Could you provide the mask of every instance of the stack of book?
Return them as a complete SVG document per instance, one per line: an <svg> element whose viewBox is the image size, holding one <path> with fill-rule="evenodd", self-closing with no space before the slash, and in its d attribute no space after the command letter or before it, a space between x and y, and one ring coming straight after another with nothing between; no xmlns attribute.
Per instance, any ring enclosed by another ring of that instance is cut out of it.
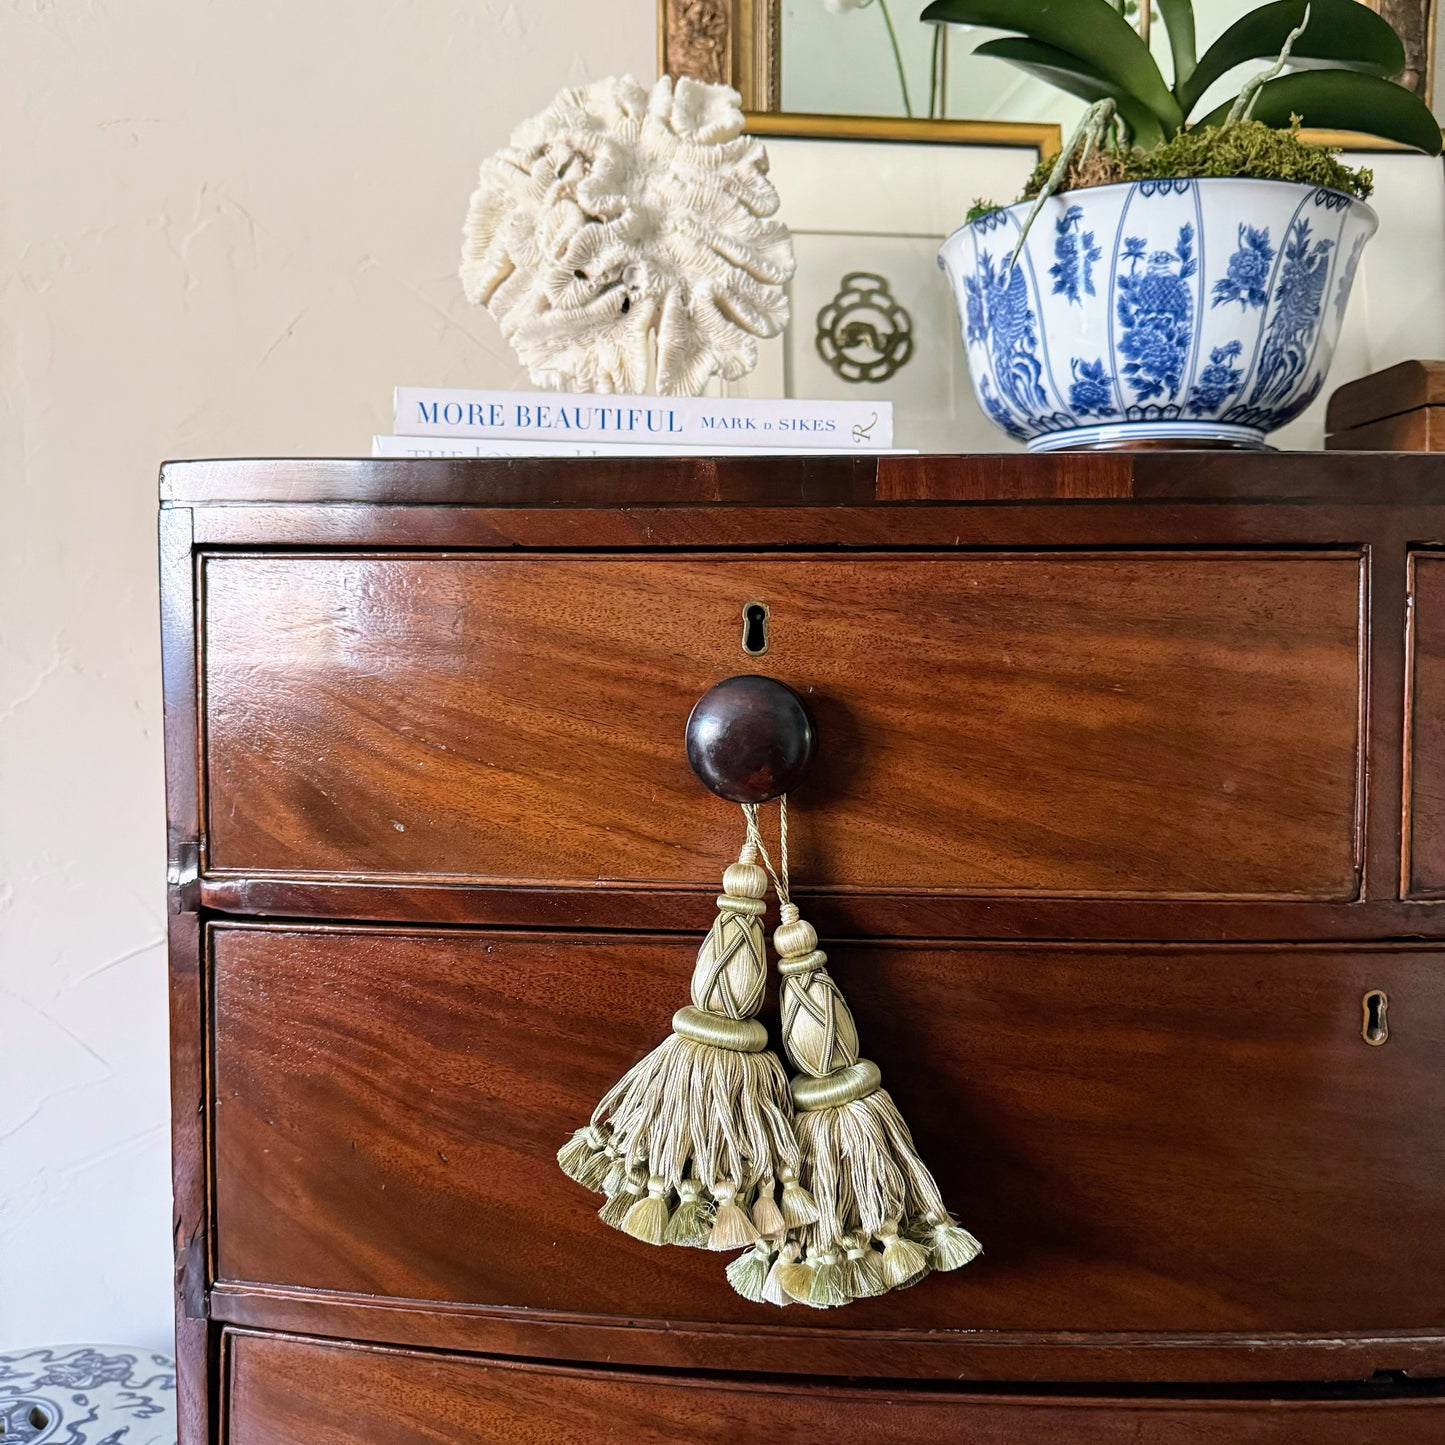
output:
<svg viewBox="0 0 1445 1445"><path fill-rule="evenodd" d="M869 401L745 400L721 398L669 398L399 387L395 392L393 434L373 437L373 457L701 456L766 454L781 451L824 454L892 452L892 404Z"/></svg>

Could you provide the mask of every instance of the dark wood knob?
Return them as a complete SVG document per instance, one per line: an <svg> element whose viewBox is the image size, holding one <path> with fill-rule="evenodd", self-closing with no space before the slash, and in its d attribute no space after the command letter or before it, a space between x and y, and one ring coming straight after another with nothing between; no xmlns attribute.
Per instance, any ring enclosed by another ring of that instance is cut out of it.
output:
<svg viewBox="0 0 1445 1445"><path fill-rule="evenodd" d="M738 803L761 803L795 789L811 759L815 742L815 728L803 700L793 689L774 679L756 675L738 675L718 683L697 701L686 724L686 746L689 763L701 781L714 793Z"/></svg>

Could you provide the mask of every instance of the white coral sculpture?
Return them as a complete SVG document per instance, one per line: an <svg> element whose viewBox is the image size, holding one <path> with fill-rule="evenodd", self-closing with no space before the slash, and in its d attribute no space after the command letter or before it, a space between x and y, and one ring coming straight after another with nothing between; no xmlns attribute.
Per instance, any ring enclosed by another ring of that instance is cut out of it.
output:
<svg viewBox="0 0 1445 1445"><path fill-rule="evenodd" d="M461 278L468 300L488 307L538 387L608 393L699 395L713 374L736 380L757 365L757 339L777 335L789 319L785 287L795 268L790 232L775 216L779 204L762 142L745 134L739 94L726 86L663 78L649 92L629 76L562 91L545 111L519 126L505 148L483 162L465 225Z"/></svg>

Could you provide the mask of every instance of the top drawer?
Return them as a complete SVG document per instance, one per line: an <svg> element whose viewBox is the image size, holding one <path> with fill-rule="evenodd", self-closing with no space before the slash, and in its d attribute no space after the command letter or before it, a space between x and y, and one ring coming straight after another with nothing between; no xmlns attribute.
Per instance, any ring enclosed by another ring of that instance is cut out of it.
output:
<svg viewBox="0 0 1445 1445"><path fill-rule="evenodd" d="M820 726L820 757L798 802L820 818L799 829L795 864L811 890L1199 898L1351 898L1358 894L1362 695L1362 557L1353 551L1188 551L846 556L209 554L202 561L205 865L208 875L315 874L579 888L638 883L711 889L739 838L738 816L699 787L685 764L681 731L695 697L729 673L765 670L806 693ZM743 608L759 600L770 610L766 655L743 652Z"/></svg>

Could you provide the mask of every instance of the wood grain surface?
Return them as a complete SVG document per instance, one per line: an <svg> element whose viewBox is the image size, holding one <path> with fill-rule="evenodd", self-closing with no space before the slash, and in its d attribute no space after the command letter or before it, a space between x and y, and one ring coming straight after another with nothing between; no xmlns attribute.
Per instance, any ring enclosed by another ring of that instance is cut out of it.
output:
<svg viewBox="0 0 1445 1445"><path fill-rule="evenodd" d="M1434 1377L1445 1378L1440 1052L1445 1039L1444 697L1445 457L1385 453L1193 454L488 461L260 460L168 464L162 476L161 542L168 813L178 1368L183 1444L311 1442L828 1439L1401 1445L1445 1438ZM667 1028L736 828L685 769L681 724L702 688L739 671L767 671L800 688L821 723L821 762L797 797L800 889L876 1058L948 1196L989 1252L961 1274L845 1312L769 1311L760 1320L699 1253L652 1251L606 1229L550 1161L557 1140ZM741 609L762 583L771 614L767 656L741 652ZM1361 1040L1363 994L1389 992L1389 1043ZM338 1337L415 1348L351 1350Z"/></svg>
<svg viewBox="0 0 1445 1445"><path fill-rule="evenodd" d="M1408 694L1405 747L1407 766L1405 809L1405 856L1401 887L1406 897L1435 898L1445 896L1445 552L1422 549L1412 552L1408 644Z"/></svg>
<svg viewBox="0 0 1445 1445"><path fill-rule="evenodd" d="M560 507L580 538L608 512L643 505L709 504L712 518L740 503L776 508L962 499L980 502L1129 500L1145 506L1115 519L1119 528L1147 527L1148 503L1188 498L1209 504L1327 502L1393 508L1445 503L1445 470L1435 458L1406 453L1322 455L1317 452L1261 454L1197 450L1171 453L1076 453L809 457L784 454L760 457L380 460L329 458L177 461L162 467L160 492L163 504L212 509L280 502L292 508L348 502L376 506Z"/></svg>
<svg viewBox="0 0 1445 1445"><path fill-rule="evenodd" d="M1362 682L1360 558L1354 555L1190 552L842 559L212 556L204 568L209 874L312 870L359 876L420 875L577 889L631 882L711 886L736 846L737 817L698 786L683 757L682 728L696 697L724 676L758 663L806 696L822 741L798 802L797 870L825 892L887 881L890 892L1044 892L1114 896L1351 898L1358 892ZM741 653L742 607L756 598L770 607L770 649L763 660Z"/></svg>
<svg viewBox="0 0 1445 1445"><path fill-rule="evenodd" d="M1436 1445L1445 1432L1445 1404L1439 1395L1420 1394L1393 1400L1376 1397L1130 1398L970 1394L962 1391L861 1388L838 1382L771 1384L681 1376L647 1376L618 1371L579 1371L229 1332L228 1445L423 1445L678 1445L731 1445L777 1438L798 1445L839 1445L862 1440L887 1445L1206 1445Z"/></svg>
<svg viewBox="0 0 1445 1445"><path fill-rule="evenodd" d="M788 1368L842 1372L834 1341L873 1335L872 1372L909 1376L926 1332L954 1332L961 1351L977 1332L1341 1332L1445 1327L1445 1173L1434 1124L1445 1104L1445 976L1438 951L1405 948L961 946L845 943L830 947L831 967L858 1015L865 1053L876 1060L954 1208L987 1245L981 1262L918 1289L828 1312L757 1307L735 1296L706 1252L649 1249L595 1220L596 1200L560 1175L551 1154L611 1082L663 1036L684 989L693 947L683 940L214 926L216 1262L219 1279L496 1307L537 1317L668 1323L612 1358L677 1364L689 1326L749 1325L789 1334ZM1383 1048L1361 1040L1361 998L1371 987L1389 992L1391 1037ZM933 1335L928 1368L948 1373Z"/></svg>

